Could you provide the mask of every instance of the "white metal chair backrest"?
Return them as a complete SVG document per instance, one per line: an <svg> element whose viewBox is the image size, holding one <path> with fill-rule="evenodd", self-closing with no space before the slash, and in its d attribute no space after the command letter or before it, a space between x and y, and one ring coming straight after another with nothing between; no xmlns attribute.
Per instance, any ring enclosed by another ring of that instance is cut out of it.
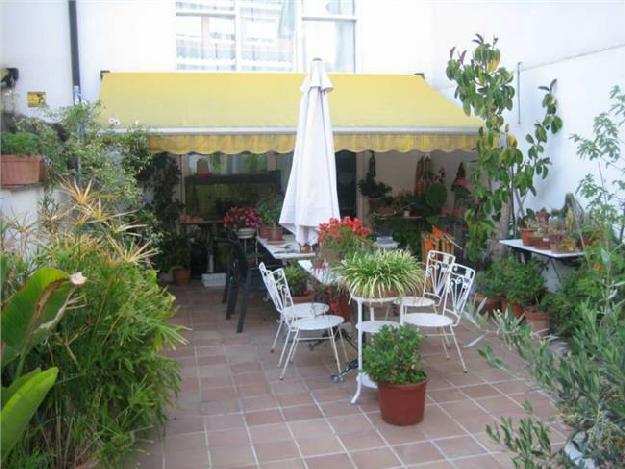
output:
<svg viewBox="0 0 625 469"><path fill-rule="evenodd" d="M451 268L455 261L455 256L449 253L435 250L430 250L427 256L423 296L431 298L435 300L437 307L445 296L445 290L447 286L447 282Z"/></svg>
<svg viewBox="0 0 625 469"><path fill-rule="evenodd" d="M278 301L280 305L278 308L281 313L287 308L288 308L294 305L291 295L290 290L284 269L280 268L273 272L274 279L276 292Z"/></svg>
<svg viewBox="0 0 625 469"><path fill-rule="evenodd" d="M453 263L448 278L445 299L442 313L455 317L454 326L458 324L463 312L474 282L475 276L475 270L460 264Z"/></svg>
<svg viewBox="0 0 625 469"><path fill-rule="evenodd" d="M277 310L280 312L281 308L279 301L277 289L275 283L274 273L266 268L265 264L262 261L259 265L259 269L261 273L262 278L267 290L268 294Z"/></svg>

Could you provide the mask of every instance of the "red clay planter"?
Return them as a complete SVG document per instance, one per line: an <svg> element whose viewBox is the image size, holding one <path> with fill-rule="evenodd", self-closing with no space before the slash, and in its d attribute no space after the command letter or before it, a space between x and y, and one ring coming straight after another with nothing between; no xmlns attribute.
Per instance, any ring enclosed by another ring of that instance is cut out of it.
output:
<svg viewBox="0 0 625 469"><path fill-rule="evenodd" d="M402 385L377 383L379 404L382 419L388 423L401 426L412 425L422 421L424 417L427 377L423 382L415 384L406 384Z"/></svg>

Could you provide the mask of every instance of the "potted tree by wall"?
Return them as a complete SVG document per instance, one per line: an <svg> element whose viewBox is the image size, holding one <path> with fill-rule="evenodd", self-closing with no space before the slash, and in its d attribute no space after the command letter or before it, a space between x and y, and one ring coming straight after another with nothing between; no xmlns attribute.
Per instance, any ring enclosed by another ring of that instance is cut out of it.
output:
<svg viewBox="0 0 625 469"><path fill-rule="evenodd" d="M284 269L286 278L288 283L292 299L294 303L302 303L311 302L314 296L314 292L309 288L308 281L309 276L297 263L290 263Z"/></svg>
<svg viewBox="0 0 625 469"><path fill-rule="evenodd" d="M16 133L4 133L1 138L1 179L0 181L2 186L17 186L37 183L45 180L46 171L45 162L40 154L41 152L41 145L39 137L35 134L30 132L18 132Z"/></svg>
<svg viewBox="0 0 625 469"><path fill-rule="evenodd" d="M395 425L413 425L423 420L424 416L427 378L419 352L422 336L418 330L405 325L397 327L385 326L376 334L371 337L363 352L363 369L378 386L378 397L382 420Z"/></svg>
<svg viewBox="0 0 625 469"><path fill-rule="evenodd" d="M272 195L263 199L257 204L256 208L260 221L259 236L274 242L283 241L283 236L282 227L278 224L282 206L283 199L277 195Z"/></svg>
<svg viewBox="0 0 625 469"><path fill-rule="evenodd" d="M180 286L184 286L189 284L191 276L190 266L191 260L191 246L189 241L184 235L177 235L172 243L174 252L174 257L176 260L176 264L172 269L176 285Z"/></svg>

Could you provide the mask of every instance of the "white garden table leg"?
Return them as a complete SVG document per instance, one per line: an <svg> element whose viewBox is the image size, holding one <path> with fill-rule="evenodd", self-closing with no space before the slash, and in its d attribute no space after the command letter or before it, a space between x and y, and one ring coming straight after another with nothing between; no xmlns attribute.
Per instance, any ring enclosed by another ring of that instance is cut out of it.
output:
<svg viewBox="0 0 625 469"><path fill-rule="evenodd" d="M355 404L361 392L362 383L361 382L362 360L363 338L363 334L362 327L357 327L358 343L358 367L356 379L357 385L356 392L351 400L351 404ZM361 299L357 299L357 310L358 312L357 325L361 324L363 320L363 307Z"/></svg>

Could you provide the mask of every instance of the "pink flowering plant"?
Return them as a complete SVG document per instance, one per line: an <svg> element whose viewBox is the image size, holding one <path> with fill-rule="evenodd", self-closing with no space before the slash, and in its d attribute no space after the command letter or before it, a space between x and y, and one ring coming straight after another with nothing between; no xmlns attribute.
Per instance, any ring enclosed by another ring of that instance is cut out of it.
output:
<svg viewBox="0 0 625 469"><path fill-rule="evenodd" d="M235 230L242 228L258 228L261 223L259 216L254 208L246 207L232 207L227 212L224 218L224 223L226 227Z"/></svg>

